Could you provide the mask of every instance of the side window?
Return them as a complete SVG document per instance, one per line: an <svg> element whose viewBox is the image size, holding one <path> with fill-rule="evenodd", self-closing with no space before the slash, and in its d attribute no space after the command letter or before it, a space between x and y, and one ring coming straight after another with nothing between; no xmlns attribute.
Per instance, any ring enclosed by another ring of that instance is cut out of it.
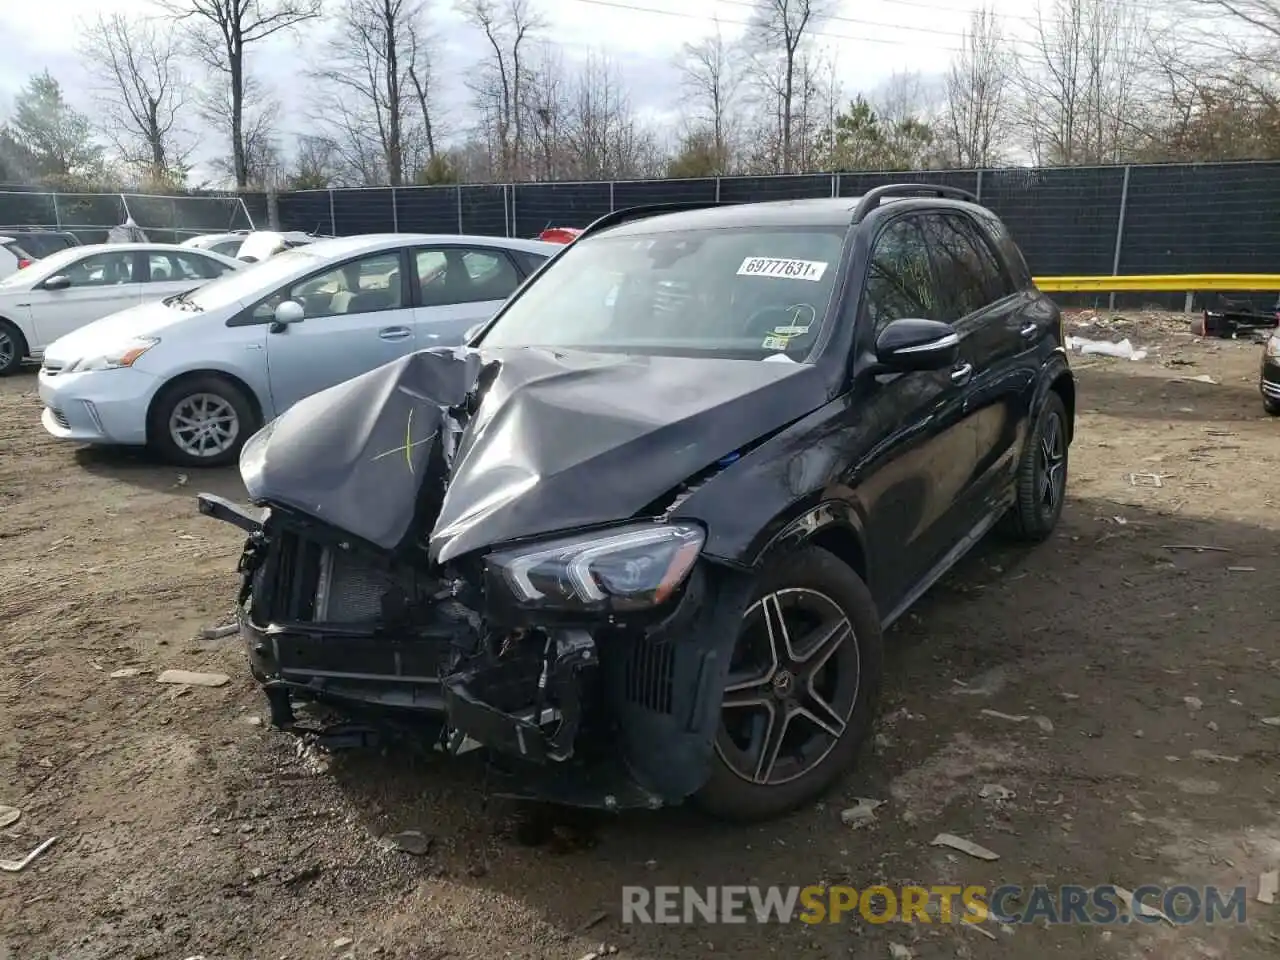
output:
<svg viewBox="0 0 1280 960"><path fill-rule="evenodd" d="M134 253L130 252L107 252L86 257L68 266L61 273L69 278L71 287L93 287L132 283L133 279Z"/></svg>
<svg viewBox="0 0 1280 960"><path fill-rule="evenodd" d="M513 251L519 261L521 266L527 274L531 274L541 267L542 264L549 258L545 255L526 251Z"/></svg>
<svg viewBox="0 0 1280 960"><path fill-rule="evenodd" d="M149 254L149 274L151 282L196 281L211 279L225 271L226 267L210 259L194 254L166 253Z"/></svg>
<svg viewBox="0 0 1280 960"><path fill-rule="evenodd" d="M940 214L929 214L922 217L922 227L937 273L939 290L945 309L944 321L955 322L983 308L990 302L987 295L983 268L977 252L969 238L957 228L954 218Z"/></svg>
<svg viewBox="0 0 1280 960"><path fill-rule="evenodd" d="M958 215L946 216L969 241L981 266L987 303L993 303L1017 291L993 249L989 240L973 220L966 216Z"/></svg>
<svg viewBox="0 0 1280 960"><path fill-rule="evenodd" d="M999 218L992 214L985 213L980 216L985 231L994 241L996 246L1001 252L1009 268L1013 273L1013 281L1016 287L1020 289L1030 285L1032 281L1031 275L1023 255L1006 225Z"/></svg>
<svg viewBox="0 0 1280 960"><path fill-rule="evenodd" d="M415 255L415 264L422 305L427 307L452 305L506 299L520 284L521 278L510 258L503 251L459 248L419 249Z"/></svg>
<svg viewBox="0 0 1280 960"><path fill-rule="evenodd" d="M278 304L287 298L302 304L305 318L316 319L334 316L371 313L400 309L403 305L399 251L391 251L355 260L297 283L286 290L278 292L255 307L254 318L261 320L271 319Z"/></svg>
<svg viewBox="0 0 1280 960"><path fill-rule="evenodd" d="M892 320L912 318L937 320L942 318L928 252L918 217L904 217L890 223L876 240L868 273L865 300L875 335Z"/></svg>

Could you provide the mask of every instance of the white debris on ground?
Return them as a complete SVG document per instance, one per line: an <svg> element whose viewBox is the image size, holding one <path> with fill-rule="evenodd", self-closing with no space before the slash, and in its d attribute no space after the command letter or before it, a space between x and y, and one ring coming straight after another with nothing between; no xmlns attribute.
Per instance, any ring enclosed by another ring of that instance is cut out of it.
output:
<svg viewBox="0 0 1280 960"><path fill-rule="evenodd" d="M1098 355L1137 361L1145 359L1148 354L1147 349L1136 349L1128 338L1115 342L1096 340L1070 335L1065 339L1068 349L1077 351L1083 355Z"/></svg>

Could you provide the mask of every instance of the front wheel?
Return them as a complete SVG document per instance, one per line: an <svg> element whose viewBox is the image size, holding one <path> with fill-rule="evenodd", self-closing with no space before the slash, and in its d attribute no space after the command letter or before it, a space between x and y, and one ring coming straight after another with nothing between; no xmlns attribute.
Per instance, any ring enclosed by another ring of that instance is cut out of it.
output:
<svg viewBox="0 0 1280 960"><path fill-rule="evenodd" d="M1264 409L1266 413L1272 416L1280 416L1280 400L1269 398L1264 398L1263 403Z"/></svg>
<svg viewBox="0 0 1280 960"><path fill-rule="evenodd" d="M1067 480L1069 439L1066 409L1060 395L1051 391L1047 395L1021 455L1016 478L1016 501L1001 522L1001 531L1013 540L1034 544L1047 539L1055 529L1063 507Z"/></svg>
<svg viewBox="0 0 1280 960"><path fill-rule="evenodd" d="M159 395L152 407L148 429L149 440L159 454L171 463L191 467L219 467L235 462L244 443L256 428L257 419L249 399L237 385L218 375L200 375L172 384Z"/></svg>
<svg viewBox="0 0 1280 960"><path fill-rule="evenodd" d="M699 807L719 818L746 823L774 818L817 798L852 765L871 728L879 695L883 658L879 616L866 586L852 569L826 550L809 547L780 559L765 570L742 621L723 698L711 775L694 799Z"/></svg>
<svg viewBox="0 0 1280 960"><path fill-rule="evenodd" d="M28 351L26 340L19 329L9 321L0 318L0 376L10 375L18 371Z"/></svg>

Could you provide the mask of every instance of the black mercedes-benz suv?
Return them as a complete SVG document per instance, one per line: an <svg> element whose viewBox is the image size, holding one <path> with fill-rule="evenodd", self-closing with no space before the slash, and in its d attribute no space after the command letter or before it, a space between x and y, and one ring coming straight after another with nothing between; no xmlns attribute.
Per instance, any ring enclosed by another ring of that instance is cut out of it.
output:
<svg viewBox="0 0 1280 960"><path fill-rule="evenodd" d="M293 724L293 701L315 699L362 718L423 730L444 751L486 746L505 795L607 809L695 802L720 817L770 818L815 797L852 763L873 722L882 669L882 632L994 526L1027 543L1047 538L1062 511L1076 397L1057 308L1037 288L1003 223L963 190L901 183L852 199L629 209L605 216L544 265L464 347L423 350L299 402L247 442L240 473L261 515L205 494L200 509L250 533L242 559L241 622L253 674L265 687L276 725Z"/></svg>

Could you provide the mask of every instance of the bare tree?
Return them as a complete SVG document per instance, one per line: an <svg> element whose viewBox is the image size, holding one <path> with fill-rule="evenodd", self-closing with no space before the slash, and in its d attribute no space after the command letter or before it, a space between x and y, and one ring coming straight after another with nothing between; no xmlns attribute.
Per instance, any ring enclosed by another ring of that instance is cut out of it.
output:
<svg viewBox="0 0 1280 960"><path fill-rule="evenodd" d="M1053 0L1049 17L1039 16L1034 42L1035 53L1019 63L1018 80L1022 95L1021 122L1037 162L1066 164L1114 162L1123 159L1128 130L1126 116L1136 105L1141 50L1146 26L1141 10L1116 0Z"/></svg>
<svg viewBox="0 0 1280 960"><path fill-rule="evenodd" d="M536 39L545 24L529 0L460 0L459 9L468 20L482 31L490 51L486 64L476 77L468 83L476 99L477 105L491 130L491 137L497 152L496 175L505 178L520 179L526 149L525 132L524 90L529 78L527 59L528 44Z"/></svg>
<svg viewBox="0 0 1280 960"><path fill-rule="evenodd" d="M429 132L429 108L421 102L429 97L429 80L417 30L422 8L419 0L344 0L330 37L321 50L324 66L312 72L319 82L324 116L335 118L341 134L340 148L352 166L360 170L367 184L385 182L394 187L404 185L416 159L417 111L422 111Z"/></svg>
<svg viewBox="0 0 1280 960"><path fill-rule="evenodd" d="M435 112L435 68L436 38L419 22L410 22L408 32L408 52L407 71L415 102L418 108L427 163L434 166L440 156L436 145L441 132L437 123Z"/></svg>
<svg viewBox="0 0 1280 960"><path fill-rule="evenodd" d="M530 136L531 176L538 180L555 180L564 172L565 147L572 110L570 85L567 79L562 50L554 44L543 42L530 59L530 76L524 88L522 109L526 115Z"/></svg>
<svg viewBox="0 0 1280 960"><path fill-rule="evenodd" d="M172 34L161 29L154 21L119 14L101 15L86 27L80 50L94 78L100 109L99 129L114 144L127 166L142 170L153 184L180 183L185 177L186 163L192 148L183 142L178 118L186 104L188 91L178 63L178 53Z"/></svg>
<svg viewBox="0 0 1280 960"><path fill-rule="evenodd" d="M246 51L255 44L269 37L320 16L322 0L161 0L160 6L175 22L195 26L190 38L192 51L207 67L225 78L227 89L225 117L232 150L231 166L236 186L243 189L250 181L249 133L246 129L245 110L247 79Z"/></svg>
<svg viewBox="0 0 1280 960"><path fill-rule="evenodd" d="M637 121L628 95L615 64L604 54L590 53L580 68L573 84L566 134L566 145L572 176L595 180L630 178L641 175L652 152L653 140Z"/></svg>
<svg viewBox="0 0 1280 960"><path fill-rule="evenodd" d="M960 167L975 168L997 165L1001 159L1001 150L1008 129L1009 109L1008 96L1014 69L1013 57L994 9L982 8L973 12L958 55L953 61L946 80L946 105L939 125L944 155L948 162Z"/></svg>
<svg viewBox="0 0 1280 960"><path fill-rule="evenodd" d="M793 172L793 120L798 82L803 80L800 72L802 48L809 39L813 27L829 13L832 0L756 0L749 27L756 47L760 80L776 100L781 158L781 173Z"/></svg>
<svg viewBox="0 0 1280 960"><path fill-rule="evenodd" d="M717 20L715 34L696 44L685 44L678 62L682 86L692 130L691 135L700 136L710 144L714 165L714 176L728 173L732 165L736 148L739 95L742 79L740 66L724 39Z"/></svg>
<svg viewBox="0 0 1280 960"><path fill-rule="evenodd" d="M212 165L222 175L234 181L238 188L269 185L279 171L279 145L275 135L280 113L280 104L264 89L255 77L246 74L241 77L240 126L240 152L216 159ZM236 109L230 88L221 86L202 93L197 102L198 113L212 128L230 130ZM246 109L245 103L253 105Z"/></svg>

